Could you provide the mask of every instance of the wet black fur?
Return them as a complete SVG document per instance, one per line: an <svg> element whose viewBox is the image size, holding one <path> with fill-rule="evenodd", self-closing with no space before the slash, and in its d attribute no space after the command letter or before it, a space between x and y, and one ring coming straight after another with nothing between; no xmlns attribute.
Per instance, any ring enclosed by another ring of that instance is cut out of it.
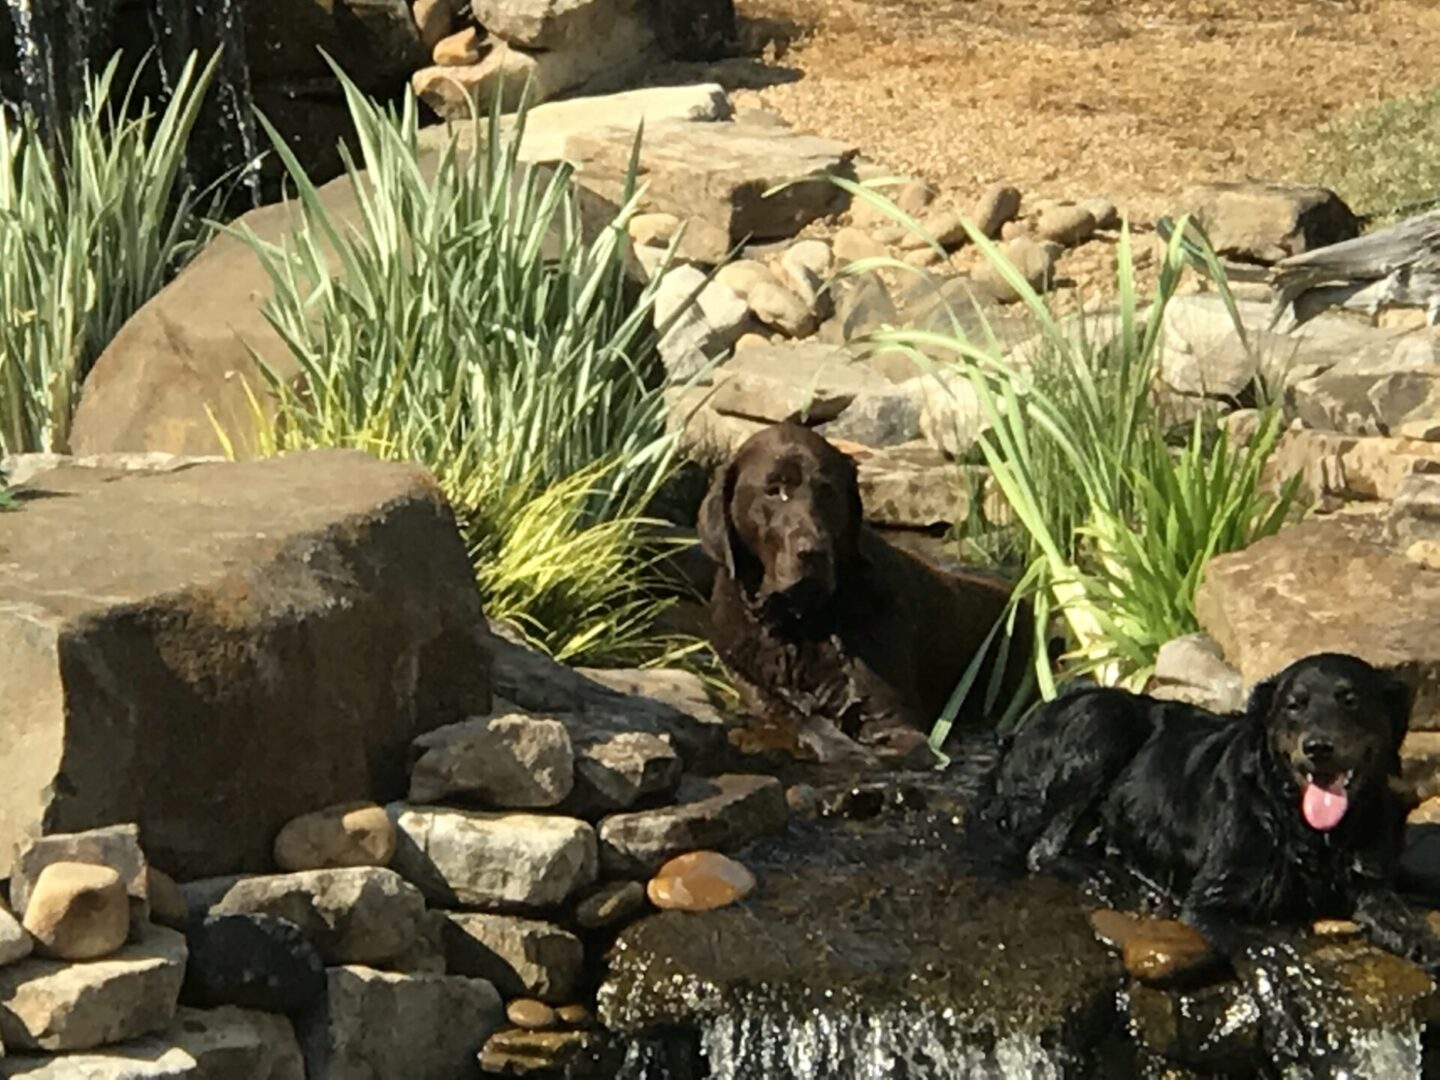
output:
<svg viewBox="0 0 1440 1080"><path fill-rule="evenodd" d="M1408 802L1399 794L1399 749L1408 725L1410 694L1404 684L1352 656L1322 653L1299 661L1255 688L1244 713L1222 716L1195 707L1109 688L1082 687L1036 710L1006 748L985 813L988 822L1024 855L1032 871L1071 871L1088 857L1107 856L1140 873L1176 900L1180 917L1227 951L1244 946L1243 926L1304 923L1319 918L1356 919L1379 945L1434 966L1440 958L1436 940L1395 891ZM1302 818L1299 770L1309 766L1303 746L1328 747L1337 771L1353 768L1348 812L1335 829L1322 833Z"/></svg>

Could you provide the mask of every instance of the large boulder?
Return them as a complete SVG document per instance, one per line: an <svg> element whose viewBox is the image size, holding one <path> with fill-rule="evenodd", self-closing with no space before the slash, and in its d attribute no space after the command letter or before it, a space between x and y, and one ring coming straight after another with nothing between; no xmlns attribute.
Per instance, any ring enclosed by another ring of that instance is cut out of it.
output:
<svg viewBox="0 0 1440 1080"><path fill-rule="evenodd" d="M468 559L448 506L428 474L412 466L380 463L356 451L318 451L247 464L200 464L163 474L61 466L25 484L23 510L0 516L7 571L0 585L0 666L7 694L5 753L0 759L0 875L8 875L14 845L27 837L135 821L153 862L181 879L269 867L274 835L288 820L311 810L371 795L392 798L405 790L406 748L419 733L490 707L490 642ZM64 538L64 559L56 561L56 538Z"/></svg>
<svg viewBox="0 0 1440 1080"><path fill-rule="evenodd" d="M1196 617L1249 685L1310 654L1328 651L1351 653L1405 677L1417 690L1411 728L1423 730L1440 728L1440 592L1440 575L1409 559L1343 518L1314 518L1242 550L1210 560L1196 599Z"/></svg>
<svg viewBox="0 0 1440 1080"><path fill-rule="evenodd" d="M1274 263L1281 259L1359 236L1360 221L1338 195L1324 188L1299 184L1246 181L1205 183L1192 188L1182 196L1180 210L1192 214L1219 254L1247 262Z"/></svg>
<svg viewBox="0 0 1440 1080"><path fill-rule="evenodd" d="M259 355L281 379L294 380L299 376L298 364L264 314L264 306L273 293L273 284L246 241L228 233L218 236L164 288L124 324L88 375L71 434L71 447L78 456L123 451L157 451L179 454L217 454L223 451L222 431L242 457L255 453L255 418L247 388L267 402L266 383L253 357ZM299 216L294 200L249 211L231 224L236 229L249 229L263 242L277 244L293 231ZM340 229L362 221L353 185L348 175L320 186L317 198ZM614 217L616 204L582 190L581 205L584 236L591 237ZM440 152L433 144L421 154L421 171L433 169Z"/></svg>

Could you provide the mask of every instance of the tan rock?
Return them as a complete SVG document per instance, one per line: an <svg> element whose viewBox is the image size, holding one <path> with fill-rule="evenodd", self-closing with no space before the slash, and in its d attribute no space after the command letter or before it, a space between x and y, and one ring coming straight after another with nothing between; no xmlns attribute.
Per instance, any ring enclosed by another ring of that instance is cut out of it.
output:
<svg viewBox="0 0 1440 1080"><path fill-rule="evenodd" d="M715 280L729 287L735 294L743 299L747 299L754 288L763 283L778 284L774 275L767 265L757 260L739 259L720 267L716 272Z"/></svg>
<svg viewBox="0 0 1440 1080"><path fill-rule="evenodd" d="M1055 242L1067 247L1077 246L1089 240L1096 230L1096 220L1089 211L1080 206L1057 206L1041 214L1036 225L1036 235L1042 240Z"/></svg>
<svg viewBox="0 0 1440 1080"><path fill-rule="evenodd" d="M889 249L882 243L861 229L849 227L838 231L833 239L832 247L836 262L841 268L862 260L885 258L889 253Z"/></svg>
<svg viewBox="0 0 1440 1080"><path fill-rule="evenodd" d="M565 724L558 719L515 712L486 717L476 717L437 729L417 739L414 745L419 755L411 771L410 800L417 803L436 802L453 795L467 796L490 806L509 809L553 808L569 795L574 785L574 752Z"/></svg>
<svg viewBox="0 0 1440 1080"><path fill-rule="evenodd" d="M990 239L998 239L1004 226L1013 221L1020 211L1021 195L1017 188L1004 184L996 184L984 192L977 202L972 213L972 218L977 229Z"/></svg>
<svg viewBox="0 0 1440 1080"><path fill-rule="evenodd" d="M10 877L9 895L15 911L23 916L39 874L46 866L56 862L83 863L111 868L121 875L129 899L131 914L131 935L133 940L150 917L148 863L140 845L138 828L132 823L73 833L60 833L28 839L19 846Z"/></svg>
<svg viewBox="0 0 1440 1080"><path fill-rule="evenodd" d="M627 230L633 242L638 245L663 247L670 244L681 227L682 221L676 214L658 213L635 214L628 223Z"/></svg>
<svg viewBox="0 0 1440 1080"><path fill-rule="evenodd" d="M484 41L477 27L471 26L445 37L433 46L432 55L434 63L443 67L458 67L477 64L483 59L485 52Z"/></svg>
<svg viewBox="0 0 1440 1080"><path fill-rule="evenodd" d="M586 1005L579 1003L570 1003L558 1007L555 1011L559 1021L569 1027L580 1029L593 1027L595 1023L595 1018L592 1012Z"/></svg>
<svg viewBox="0 0 1440 1080"><path fill-rule="evenodd" d="M123 946L129 933L130 921L129 901L121 875L113 868L81 863L56 862L45 867L37 879L25 910L24 925L44 955L71 961L98 959L113 953Z"/></svg>
<svg viewBox="0 0 1440 1080"><path fill-rule="evenodd" d="M1146 919L1140 921L1122 947L1123 960L1126 970L1134 977L1151 985L1166 985L1208 969L1217 962L1217 955L1207 940L1193 928L1174 920Z"/></svg>
<svg viewBox="0 0 1440 1080"><path fill-rule="evenodd" d="M528 1030L544 1030L556 1027L558 1019L555 1009L545 1003L529 998L517 998L507 1003L506 1010L507 1019L516 1026Z"/></svg>
<svg viewBox="0 0 1440 1080"><path fill-rule="evenodd" d="M1306 185L1249 181L1205 183L1192 188L1181 197L1179 210L1193 214L1217 252L1224 256L1271 262L1358 236L1360 223L1348 206L1331 190Z"/></svg>
<svg viewBox="0 0 1440 1080"><path fill-rule="evenodd" d="M413 0L412 12L424 49L428 52L433 51L440 42L452 33L453 25L453 11L452 0Z"/></svg>
<svg viewBox="0 0 1440 1080"><path fill-rule="evenodd" d="M696 912L712 910L739 902L754 890L756 883L754 875L736 860L712 851L700 851L684 854L668 861L648 883L647 894L652 903L659 909Z"/></svg>
<svg viewBox="0 0 1440 1080"><path fill-rule="evenodd" d="M33 949L33 940L17 919L4 905L0 903L0 967L14 963L30 955Z"/></svg>
<svg viewBox="0 0 1440 1080"><path fill-rule="evenodd" d="M297 817L284 826L276 838L274 848L275 863L280 870L288 872L370 866L383 867L389 864L396 848L396 832L383 807L371 802L350 802Z"/></svg>
<svg viewBox="0 0 1440 1080"><path fill-rule="evenodd" d="M151 918L156 924L174 929L181 929L188 923L189 911L185 898L178 885L170 876L150 865L147 869L147 891L149 899Z"/></svg>
<svg viewBox="0 0 1440 1080"><path fill-rule="evenodd" d="M773 328L788 337L799 338L813 334L818 325L816 314L792 291L772 282L760 282L750 291L747 300L750 310L760 322Z"/></svg>

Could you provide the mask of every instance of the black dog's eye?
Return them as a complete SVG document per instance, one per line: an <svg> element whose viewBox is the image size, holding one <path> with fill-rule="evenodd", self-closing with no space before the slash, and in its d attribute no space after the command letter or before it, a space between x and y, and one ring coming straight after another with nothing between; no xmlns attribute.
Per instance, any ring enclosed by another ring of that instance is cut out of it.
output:
<svg viewBox="0 0 1440 1080"><path fill-rule="evenodd" d="M1357 695L1353 689L1347 687L1337 691L1336 696L1337 703L1342 707L1348 709L1354 709L1358 703Z"/></svg>
<svg viewBox="0 0 1440 1080"><path fill-rule="evenodd" d="M1293 713L1303 710L1308 704L1308 696L1300 694L1292 694L1287 700L1285 704L1286 710Z"/></svg>

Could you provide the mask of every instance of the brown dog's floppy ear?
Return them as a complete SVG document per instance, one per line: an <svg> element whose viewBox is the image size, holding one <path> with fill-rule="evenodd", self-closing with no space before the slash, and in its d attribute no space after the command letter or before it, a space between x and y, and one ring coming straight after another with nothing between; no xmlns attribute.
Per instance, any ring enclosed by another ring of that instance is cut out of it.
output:
<svg viewBox="0 0 1440 1080"><path fill-rule="evenodd" d="M860 548L860 534L864 524L864 509L858 482L858 464L853 457L842 452L849 509L849 531L842 541L842 550L849 556L853 557L858 555Z"/></svg>
<svg viewBox="0 0 1440 1080"><path fill-rule="evenodd" d="M701 504L698 516L697 531L702 549L713 562L723 567L733 579L736 575L733 530L731 526L730 508L735 486L735 467L732 462L716 470L709 488Z"/></svg>

